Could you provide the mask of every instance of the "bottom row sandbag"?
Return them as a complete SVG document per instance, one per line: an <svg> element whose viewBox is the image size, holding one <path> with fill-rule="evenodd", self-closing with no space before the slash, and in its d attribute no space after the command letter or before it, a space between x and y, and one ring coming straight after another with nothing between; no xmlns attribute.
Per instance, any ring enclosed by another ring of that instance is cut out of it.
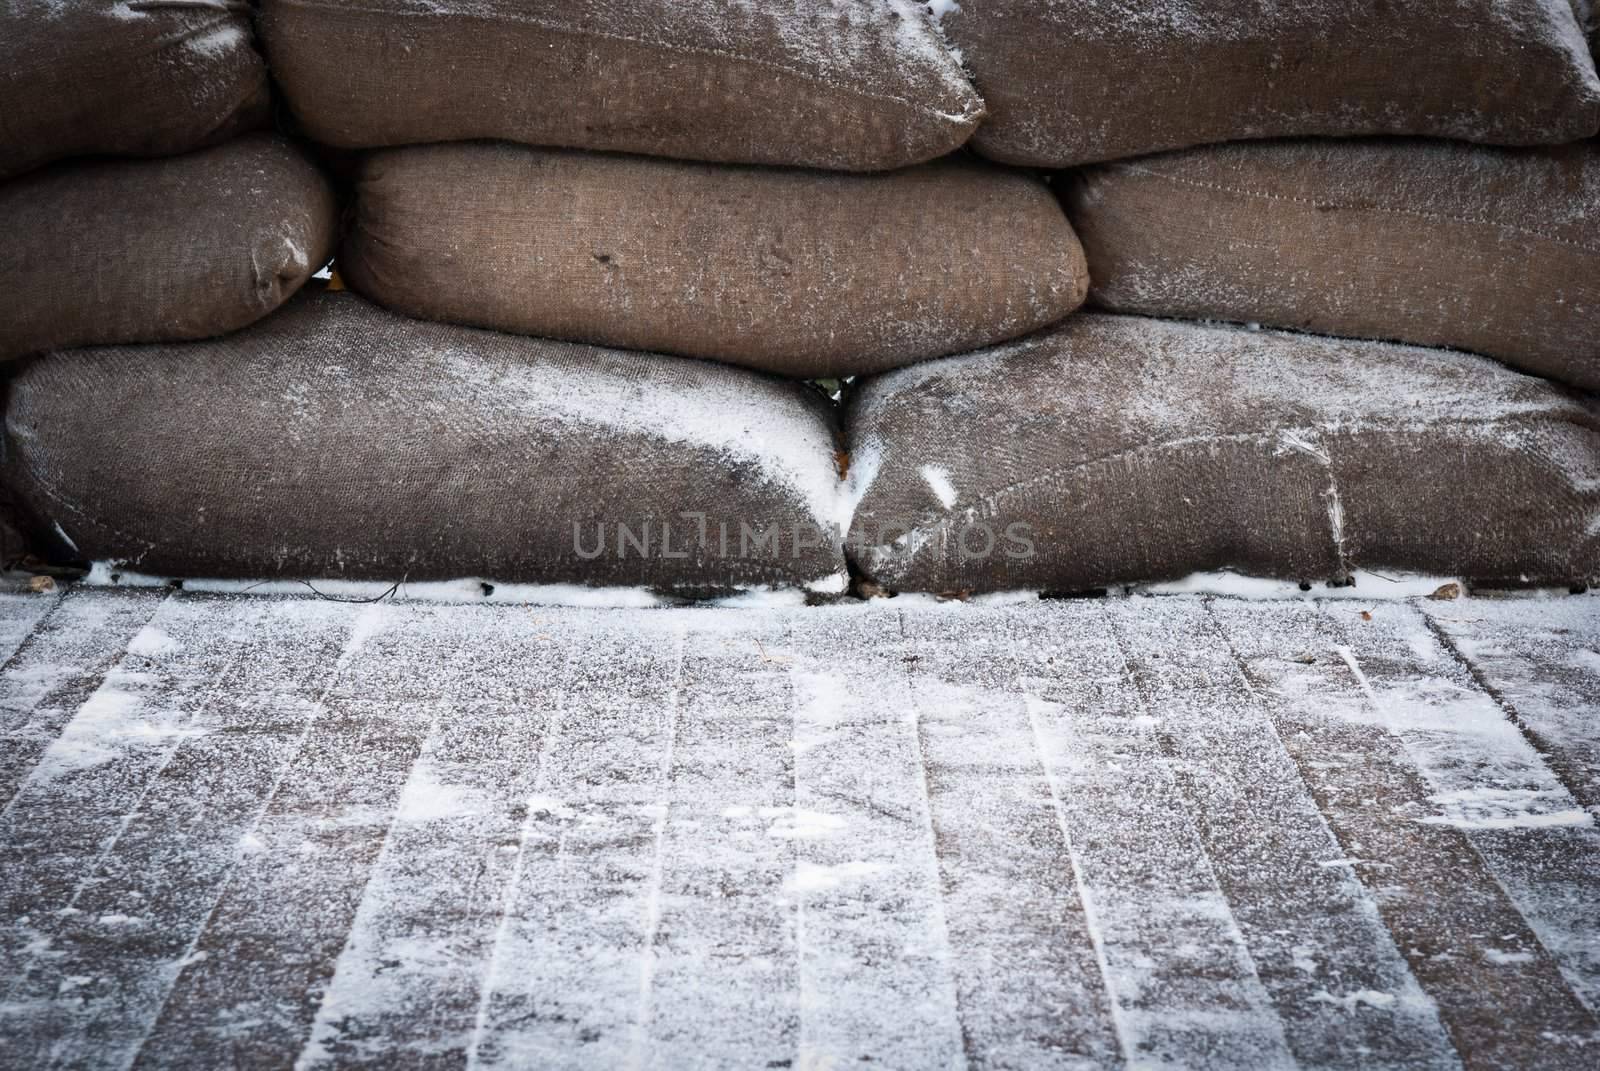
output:
<svg viewBox="0 0 1600 1071"><path fill-rule="evenodd" d="M512 582L628 585L697 595L765 586L843 591L845 549L867 576L889 590L959 594L1011 589L1077 591L1219 569L1294 580L1341 580L1359 568L1457 576L1494 585L1586 583L1600 575L1600 406L1565 388L1451 351L1108 315L1082 315L1022 342L892 372L862 385L847 414L848 479L839 481L833 413L808 387L710 363L514 336L405 319L346 294L304 295L261 324L219 341L61 351L30 363L12 383L6 416L5 487L64 558L112 561L150 575L427 581L473 576ZM845 548L829 535L852 516Z"/></svg>
<svg viewBox="0 0 1600 1071"><path fill-rule="evenodd" d="M61 351L32 362L12 383L6 415L5 479L41 534L70 559L115 562L140 573L186 577L438 580L477 576L511 582L639 586L698 595L765 586L843 591L846 576L835 532L838 476L834 420L827 400L809 387L714 364L432 324L394 315L349 294L307 294L250 329L215 341Z"/></svg>
<svg viewBox="0 0 1600 1071"><path fill-rule="evenodd" d="M855 509L849 543L858 568L887 589L952 594L1012 589L1083 591L1118 583L1170 580L1213 569L1301 581L1344 580L1357 568L1462 577L1492 586L1585 583L1600 577L1600 406L1573 391L1461 352L1113 315L1080 315L1022 342L892 372L868 383L855 399L846 423Z"/></svg>

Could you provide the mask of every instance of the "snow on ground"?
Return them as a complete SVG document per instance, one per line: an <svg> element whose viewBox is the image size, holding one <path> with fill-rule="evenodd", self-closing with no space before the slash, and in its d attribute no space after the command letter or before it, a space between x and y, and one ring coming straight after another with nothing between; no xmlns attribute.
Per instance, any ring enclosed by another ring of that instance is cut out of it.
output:
<svg viewBox="0 0 1600 1071"><path fill-rule="evenodd" d="M671 598L640 588L518 584L475 578L438 582L353 581L340 579L278 580L161 577L136 572L111 562L95 562L83 583L92 586L140 588L181 588L193 592L259 595L311 595L353 601L484 603L584 607L663 607L677 604ZM1469 586L1460 579L1355 570L1348 585L1306 584L1226 572L1197 573L1178 581L1122 586L1112 590L1118 595L1215 595L1241 599L1272 600L1301 598L1344 599L1362 602L1403 600L1424 597L1452 600L1470 594ZM772 609L804 605L808 592L823 595L843 595L847 585L842 575L799 589L751 589L707 604L720 607ZM1001 605L1040 599L1038 591L1021 590L988 593L965 600L975 605ZM896 608L947 604L951 601L912 593L897 597ZM1549 589L1485 593L1495 598L1533 598L1563 594ZM932 467L923 475L943 499L949 489L947 475Z"/></svg>
<svg viewBox="0 0 1600 1071"><path fill-rule="evenodd" d="M0 595L0 962L0 1064L85 1066L452 1062L472 1066L1393 1066L1592 1066L1600 998L1600 777L1600 598L1373 600L1160 596L957 604L895 598L847 607L559 607L410 600L355 604L305 597L243 597L154 588L78 587L58 596Z"/></svg>

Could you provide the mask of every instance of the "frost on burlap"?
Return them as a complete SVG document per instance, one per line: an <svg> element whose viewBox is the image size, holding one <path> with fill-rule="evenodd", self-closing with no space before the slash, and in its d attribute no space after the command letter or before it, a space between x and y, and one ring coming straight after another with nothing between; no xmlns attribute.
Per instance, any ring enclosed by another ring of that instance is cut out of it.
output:
<svg viewBox="0 0 1600 1071"><path fill-rule="evenodd" d="M0 318L0 361L63 347L208 338L249 325L282 305L331 257L338 229L335 196L326 178L301 148L275 135L254 134L184 156L148 160L103 160L62 163L0 185L0 285L6 306Z"/></svg>
<svg viewBox="0 0 1600 1071"><path fill-rule="evenodd" d="M1332 334L1451 346L1493 356L1524 370L1593 390L1600 389L1600 146L1594 142L1551 149L1507 150L1447 141L1371 140L1350 142L1306 141L1216 146L1085 168L1070 179L1066 201L1089 256L1095 302L1108 309L1154 315L1255 322Z"/></svg>
<svg viewBox="0 0 1600 1071"><path fill-rule="evenodd" d="M867 384L846 419L855 511L850 542L862 570L892 589L941 592L1029 589L1078 591L1116 583L1163 580L1216 568L1297 580L1342 579L1356 568L1410 571L1507 584L1583 582L1600 576L1600 409L1583 396L1474 356L1440 350L1089 313L1016 344L892 372Z"/></svg>
<svg viewBox="0 0 1600 1071"><path fill-rule="evenodd" d="M155 0L5 0L0 11L0 180L62 157L93 154L160 155L183 152L265 123L270 101L266 68L252 44L250 8L244 3L204 2L178 3Z"/></svg>
<svg viewBox="0 0 1600 1071"><path fill-rule="evenodd" d="M339 259L344 278L369 298L409 315L543 336L708 358L806 378L868 373L996 343L1052 323L1079 306L1089 285L1081 248L1050 189L1033 177L970 161L943 161L886 175L846 175L805 170L739 167L548 150L501 144L423 146L372 153L360 174L356 220Z"/></svg>
<svg viewBox="0 0 1600 1071"><path fill-rule="evenodd" d="M965 0L941 22L986 102L989 116L974 142L988 156L1010 163L1062 167L1214 142L1290 136L1422 135L1508 145L1558 144L1592 136L1600 126L1600 84L1571 0L1457 0L1451 3L1396 3L1386 0Z"/></svg>
<svg viewBox="0 0 1600 1071"><path fill-rule="evenodd" d="M306 294L251 329L208 343L63 351L31 363L14 381L6 414L5 481L63 553L79 560L112 560L141 572L172 576L424 580L472 576L508 581L642 586L691 593L768 585L843 589L843 564L836 540L817 537L836 522L837 478L833 422L826 401L809 388L705 363L525 338L405 319L348 294ZM718 534L725 522L731 534L725 551ZM743 523L758 535L740 543Z"/></svg>
<svg viewBox="0 0 1600 1071"><path fill-rule="evenodd" d="M725 162L792 164L844 170L885 170L942 156L968 140L984 109L921 3L910 0L789 0L781 4L720 0L569 0L533 3L515 0L264 0L261 27L267 53L292 108L314 139L344 148L484 138Z"/></svg>

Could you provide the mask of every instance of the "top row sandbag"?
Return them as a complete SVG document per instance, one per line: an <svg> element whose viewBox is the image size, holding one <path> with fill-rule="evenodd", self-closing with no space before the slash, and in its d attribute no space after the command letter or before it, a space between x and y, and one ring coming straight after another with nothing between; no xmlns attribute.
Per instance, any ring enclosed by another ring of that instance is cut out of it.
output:
<svg viewBox="0 0 1600 1071"><path fill-rule="evenodd" d="M250 7L244 3L159 0L5 0L0 3L0 180L64 157L84 155L164 156L183 153L265 124L271 97L265 64L252 43Z"/></svg>
<svg viewBox="0 0 1600 1071"><path fill-rule="evenodd" d="M973 141L980 152L1001 162L1042 167L1067 167L1216 142L1306 136L1415 135L1506 145L1560 144L1587 138L1600 130L1600 83L1574 6L1586 9L1588 0L1460 0L1408 3L1380 0L1173 0L1161 3L1122 0L962 0L941 22L986 103L989 116Z"/></svg>
<svg viewBox="0 0 1600 1071"><path fill-rule="evenodd" d="M313 139L342 149L481 139L732 163L781 164L851 171L889 170L946 155L969 140L984 107L919 0L790 0L779 5L696 0L262 0L260 30L270 63L295 115Z"/></svg>

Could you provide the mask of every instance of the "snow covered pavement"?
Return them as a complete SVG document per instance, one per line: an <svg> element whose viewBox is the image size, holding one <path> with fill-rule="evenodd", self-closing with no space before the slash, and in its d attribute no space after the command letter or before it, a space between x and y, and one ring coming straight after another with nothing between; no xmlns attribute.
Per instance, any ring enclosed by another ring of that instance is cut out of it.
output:
<svg viewBox="0 0 1600 1071"><path fill-rule="evenodd" d="M58 596L0 596L0 1067L1099 1067L1595 1067L1600 1058L1600 598L1249 601L1177 595L995 605L609 609L396 603L80 588Z"/></svg>

